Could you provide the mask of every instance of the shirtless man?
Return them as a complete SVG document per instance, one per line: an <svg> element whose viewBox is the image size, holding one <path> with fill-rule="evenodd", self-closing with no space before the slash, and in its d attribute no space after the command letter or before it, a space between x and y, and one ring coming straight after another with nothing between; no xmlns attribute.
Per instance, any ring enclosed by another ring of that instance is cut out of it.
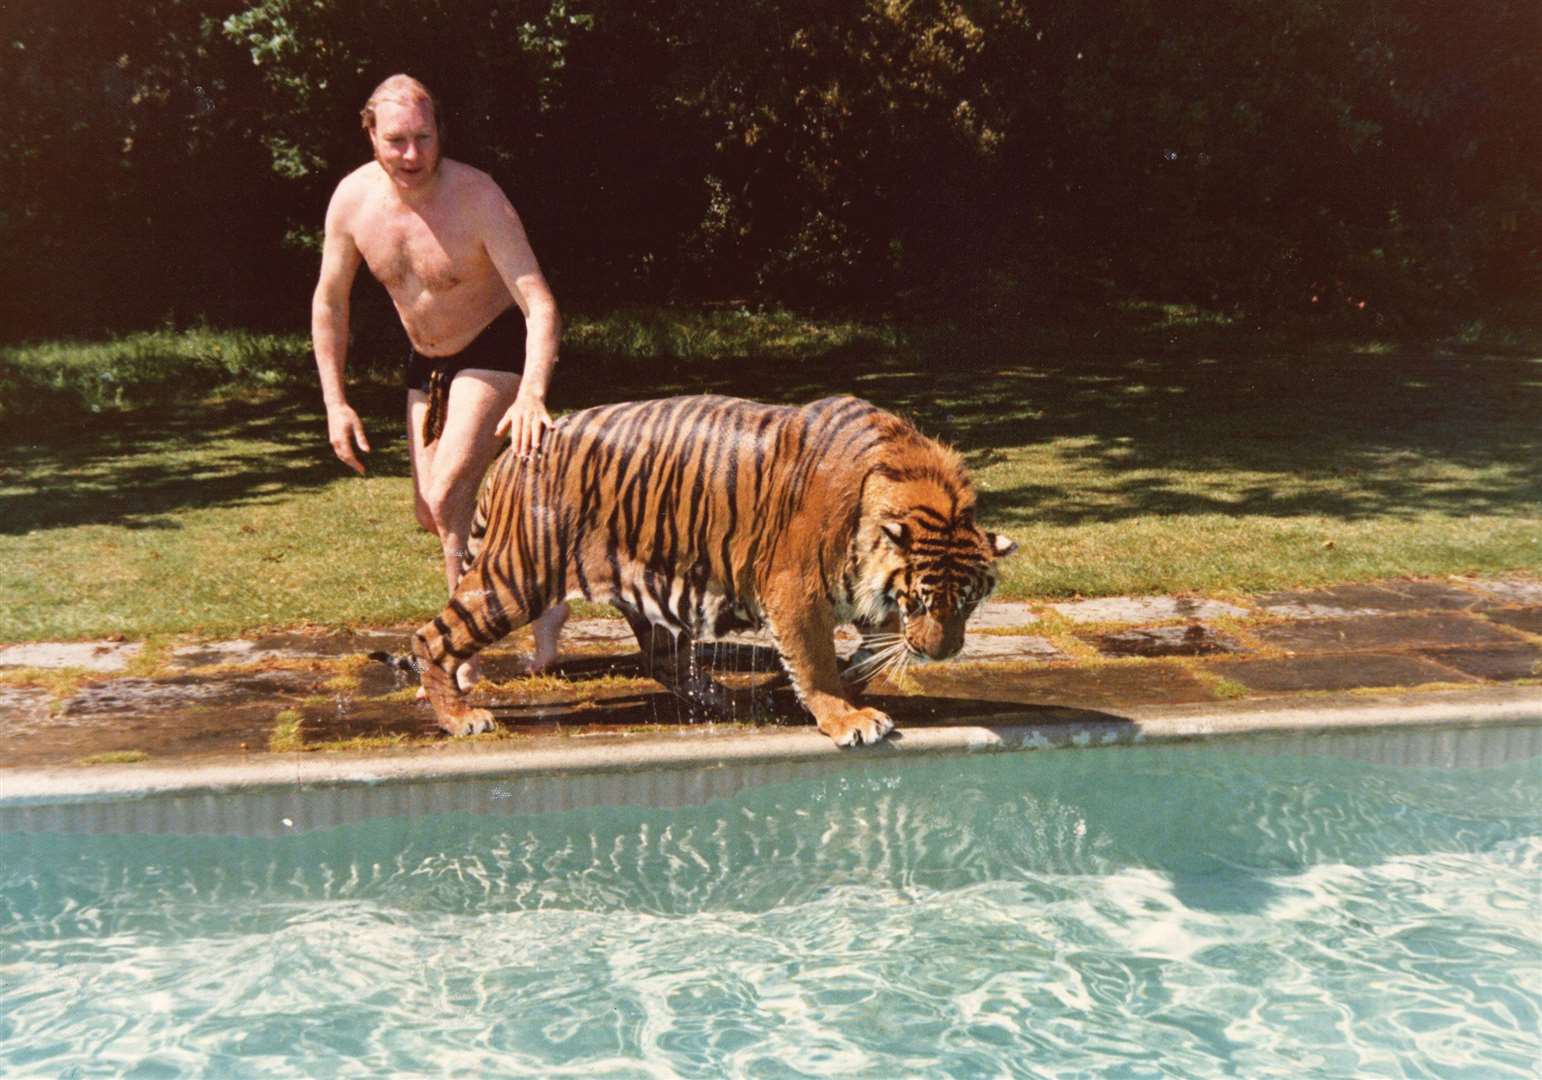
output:
<svg viewBox="0 0 1542 1080"><path fill-rule="evenodd" d="M330 442L340 460L362 475L365 470L355 451L370 451L362 423L345 398L343 374L348 336L350 292L361 260L387 289L412 346L407 365L407 419L417 521L442 540L447 587L454 593L483 475L506 433L518 454L536 453L551 420L544 402L558 351L561 320L516 211L494 181L484 172L441 156L438 104L417 79L396 74L377 87L361 114L375 158L344 178L328 206L321 271L312 306L313 341L327 413ZM569 609L559 603L534 623L537 671L556 660L558 635ZM477 677L469 664L459 673L463 687Z"/></svg>

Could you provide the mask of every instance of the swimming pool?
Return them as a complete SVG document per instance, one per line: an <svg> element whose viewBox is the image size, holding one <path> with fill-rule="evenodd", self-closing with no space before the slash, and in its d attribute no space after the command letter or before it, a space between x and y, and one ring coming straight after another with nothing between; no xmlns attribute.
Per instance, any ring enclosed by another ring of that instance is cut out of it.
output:
<svg viewBox="0 0 1542 1080"><path fill-rule="evenodd" d="M987 755L898 763L879 756L751 771L685 770L650 783L664 795L639 806L617 779L554 777L319 792L279 792L0 811L0 1074L19 1075L274 1076L386 1075L677 1076L1533 1076L1542 1048L1542 738L1531 728L1481 733L1466 752L1397 749L1395 734Z"/></svg>

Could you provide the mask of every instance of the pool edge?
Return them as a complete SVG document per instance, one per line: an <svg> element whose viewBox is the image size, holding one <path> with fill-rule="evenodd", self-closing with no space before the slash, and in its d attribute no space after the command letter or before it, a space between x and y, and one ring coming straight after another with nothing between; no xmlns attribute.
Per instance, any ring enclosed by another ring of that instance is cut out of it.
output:
<svg viewBox="0 0 1542 1080"><path fill-rule="evenodd" d="M1277 733L1542 724L1542 686L1521 686L1468 691L1420 692L1180 706L1147 706L1099 714L1090 721L1086 710L1004 707L1000 715L967 725L912 728L875 747L841 751L810 727L727 734L616 735L533 740L519 744L449 743L427 750L342 755L302 754L265 755L257 760L54 767L0 771L0 807L257 789L507 777L534 774L586 773L687 768L765 762L847 758L869 761L880 755L938 755L1163 743Z"/></svg>

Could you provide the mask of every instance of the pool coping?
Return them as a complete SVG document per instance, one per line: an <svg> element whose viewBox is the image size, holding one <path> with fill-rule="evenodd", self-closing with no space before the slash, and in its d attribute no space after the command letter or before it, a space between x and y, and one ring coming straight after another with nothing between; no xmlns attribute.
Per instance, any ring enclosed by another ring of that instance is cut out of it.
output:
<svg viewBox="0 0 1542 1080"><path fill-rule="evenodd" d="M1157 744L1263 735L1386 729L1542 725L1542 687L1528 685L1460 690L1344 694L1195 705L1140 706L1089 715L1088 710L1004 705L1000 714L967 724L910 727L875 746L842 751L810 726L726 733L697 729L677 734L611 734L532 738L515 745L473 742L443 744L430 751L265 754L251 759L13 769L0 773L0 808L310 786L362 785L692 768L823 759L870 763L876 758Z"/></svg>

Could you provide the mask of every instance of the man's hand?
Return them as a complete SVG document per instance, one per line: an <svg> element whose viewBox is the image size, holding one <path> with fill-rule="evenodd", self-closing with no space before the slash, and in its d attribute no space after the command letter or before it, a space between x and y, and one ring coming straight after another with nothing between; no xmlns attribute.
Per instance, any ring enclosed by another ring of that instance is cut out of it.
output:
<svg viewBox="0 0 1542 1080"><path fill-rule="evenodd" d="M354 452L355 444L360 451L368 453L370 449L362 424L354 409L345 404L328 406L327 413L329 440L338 458L360 475L365 474L365 468Z"/></svg>
<svg viewBox="0 0 1542 1080"><path fill-rule="evenodd" d="M499 439L508 434L514 452L522 458L538 452L547 429L552 426L552 420L542 401L521 393L500 421L495 433Z"/></svg>

